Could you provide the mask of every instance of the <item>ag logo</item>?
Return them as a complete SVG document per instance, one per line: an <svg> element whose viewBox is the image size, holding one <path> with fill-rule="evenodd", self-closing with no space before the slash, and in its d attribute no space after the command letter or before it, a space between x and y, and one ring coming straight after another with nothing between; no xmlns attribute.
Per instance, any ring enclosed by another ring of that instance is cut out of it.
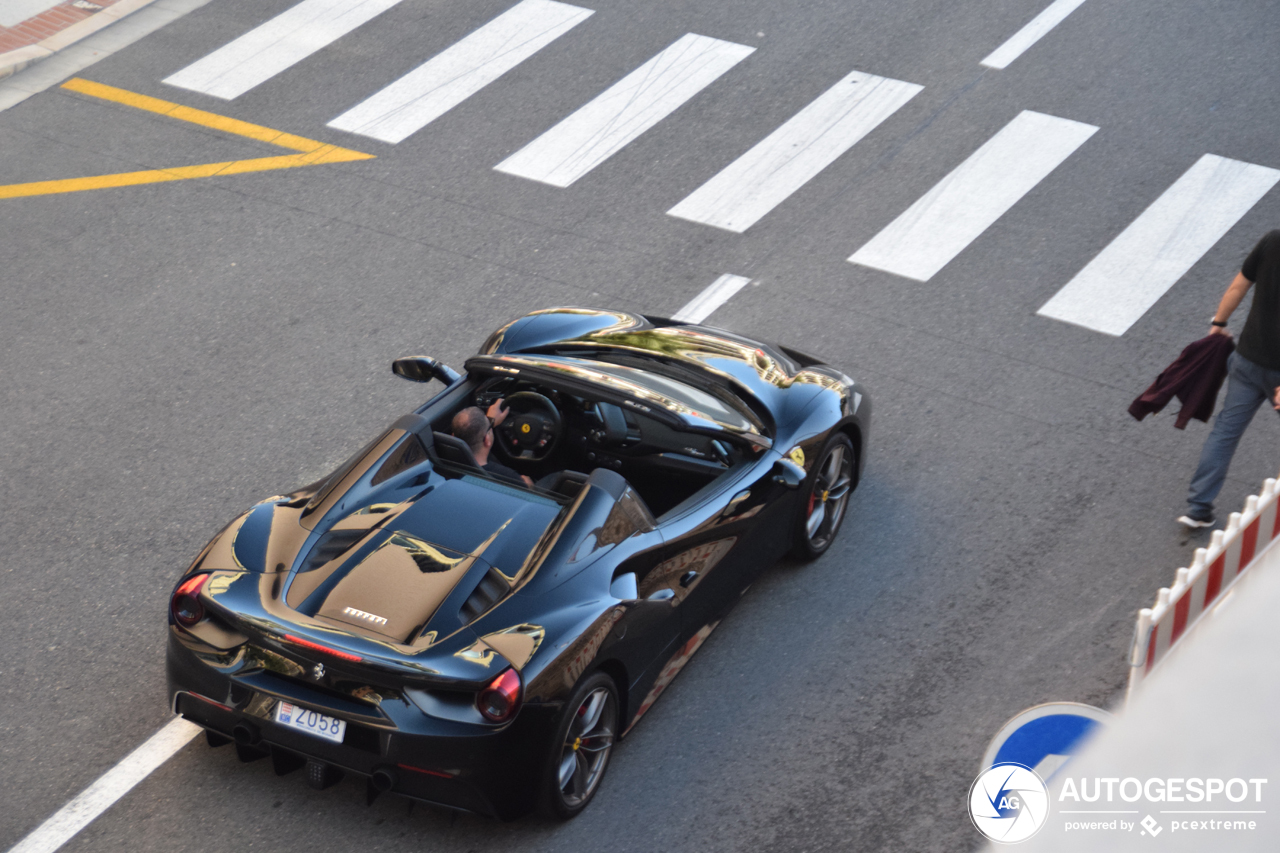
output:
<svg viewBox="0 0 1280 853"><path fill-rule="evenodd" d="M1049 799L1045 783L1034 771L1020 764L1002 763L988 768L975 779L969 793L969 812L975 826L986 838L999 843L1014 843L1024 841L1036 834L1048 819Z"/></svg>
<svg viewBox="0 0 1280 853"><path fill-rule="evenodd" d="M526 422L522 424L520 428L522 433L526 434L530 432L531 428L530 424Z"/></svg>

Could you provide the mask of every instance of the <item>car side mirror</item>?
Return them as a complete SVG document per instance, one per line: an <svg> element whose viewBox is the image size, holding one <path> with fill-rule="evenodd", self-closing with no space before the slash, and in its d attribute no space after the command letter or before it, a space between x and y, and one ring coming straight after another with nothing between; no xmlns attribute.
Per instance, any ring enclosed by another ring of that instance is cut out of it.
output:
<svg viewBox="0 0 1280 853"><path fill-rule="evenodd" d="M427 356L408 356L394 360L392 366L393 372L400 377L417 382L427 382L436 379L446 385L451 385L459 379L460 375L453 369L434 358Z"/></svg>
<svg viewBox="0 0 1280 853"><path fill-rule="evenodd" d="M773 469L773 481L784 485L790 489L798 489L802 484L806 476L805 470L789 458L784 457L775 462Z"/></svg>

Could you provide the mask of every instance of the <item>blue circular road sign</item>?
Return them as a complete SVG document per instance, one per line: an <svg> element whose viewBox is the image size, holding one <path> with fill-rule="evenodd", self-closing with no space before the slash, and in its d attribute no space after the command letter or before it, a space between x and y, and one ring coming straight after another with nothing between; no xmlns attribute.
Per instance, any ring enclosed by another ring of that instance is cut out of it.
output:
<svg viewBox="0 0 1280 853"><path fill-rule="evenodd" d="M982 761L982 770L1002 762L1019 764L1036 771L1046 782L1066 763L1101 726L1113 719L1110 713L1084 704L1068 702L1058 702L1038 705L1020 713L1006 723L988 746Z"/></svg>

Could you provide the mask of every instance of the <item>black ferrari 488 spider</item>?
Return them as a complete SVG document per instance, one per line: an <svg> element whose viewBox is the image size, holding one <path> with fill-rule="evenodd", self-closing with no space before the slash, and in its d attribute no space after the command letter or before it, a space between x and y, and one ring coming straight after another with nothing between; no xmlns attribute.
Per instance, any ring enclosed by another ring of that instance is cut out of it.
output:
<svg viewBox="0 0 1280 853"><path fill-rule="evenodd" d="M385 791L457 809L511 818L537 807L564 818L580 813L597 790L614 746L643 715L756 576L788 551L811 560L830 548L865 463L871 404L862 388L843 373L799 352L711 328L621 312L556 308L524 316L494 333L461 374L426 356L398 359L392 367L400 377L447 386L319 483L258 503L216 535L180 580L171 597L167 668L174 711L203 727L214 746L231 742L244 761L269 757L278 773L305 768L311 785L324 788L349 773L366 782L369 798ZM489 441L497 457L529 480L492 474L478 464L472 446L451 434L452 419L469 406L485 410L501 398L509 408Z"/></svg>

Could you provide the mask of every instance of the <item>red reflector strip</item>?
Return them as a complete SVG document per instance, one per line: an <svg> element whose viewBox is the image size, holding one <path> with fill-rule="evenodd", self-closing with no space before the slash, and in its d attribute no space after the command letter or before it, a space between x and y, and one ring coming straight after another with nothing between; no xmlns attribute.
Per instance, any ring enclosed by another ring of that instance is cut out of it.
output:
<svg viewBox="0 0 1280 853"><path fill-rule="evenodd" d="M284 639L288 642L308 649L314 651L329 655L348 662L359 663L364 659L361 656L337 650L291 635L284 635Z"/></svg>
<svg viewBox="0 0 1280 853"><path fill-rule="evenodd" d="M189 695L228 712L234 712L234 709L226 705L194 692L193 693L189 693Z"/></svg>
<svg viewBox="0 0 1280 853"><path fill-rule="evenodd" d="M455 776L449 773L421 768L405 764L397 764L398 768L447 779L451 779Z"/></svg>

